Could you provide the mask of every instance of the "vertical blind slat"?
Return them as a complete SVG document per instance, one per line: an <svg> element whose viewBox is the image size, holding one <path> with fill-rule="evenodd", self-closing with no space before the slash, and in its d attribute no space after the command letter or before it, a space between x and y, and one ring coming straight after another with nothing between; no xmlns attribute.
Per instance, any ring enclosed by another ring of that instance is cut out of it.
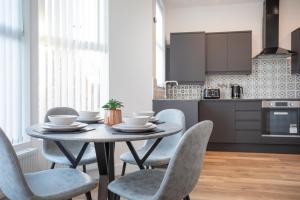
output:
<svg viewBox="0 0 300 200"><path fill-rule="evenodd" d="M24 44L23 9L24 9L22 0L1 0L0 3L0 48L0 92L1 96L0 101L0 127L5 131L12 143L18 143L22 141L26 125L28 125L26 122L27 113L24 113L26 103L22 93L27 90L26 77L26 70L30 69L25 65L24 58Z"/></svg>

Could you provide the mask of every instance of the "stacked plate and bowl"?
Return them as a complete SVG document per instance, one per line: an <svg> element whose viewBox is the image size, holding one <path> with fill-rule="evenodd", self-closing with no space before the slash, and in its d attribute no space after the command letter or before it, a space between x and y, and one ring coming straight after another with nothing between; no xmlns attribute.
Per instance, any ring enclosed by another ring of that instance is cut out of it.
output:
<svg viewBox="0 0 300 200"><path fill-rule="evenodd" d="M78 117L77 115L52 115L48 116L48 118L50 121L43 124L42 127L43 128L50 131L76 131L86 127L89 124L78 122L76 122L76 121Z"/></svg>
<svg viewBox="0 0 300 200"><path fill-rule="evenodd" d="M132 117L124 117L123 119L123 123L118 124L113 126L112 128L119 131L124 132L145 132L153 130L158 127L156 126L158 125L153 124L154 121L157 120L153 115L154 115L154 112L152 111L143 111L141 112L135 112Z"/></svg>
<svg viewBox="0 0 300 200"><path fill-rule="evenodd" d="M61 132L68 131L76 131L84 128L90 123L97 123L102 120L99 116L99 112L97 110L96 112L92 111L79 111L79 116L75 115L52 115L48 116L48 118L50 122L47 122L42 125L42 128L47 130L50 131L63 131Z"/></svg>

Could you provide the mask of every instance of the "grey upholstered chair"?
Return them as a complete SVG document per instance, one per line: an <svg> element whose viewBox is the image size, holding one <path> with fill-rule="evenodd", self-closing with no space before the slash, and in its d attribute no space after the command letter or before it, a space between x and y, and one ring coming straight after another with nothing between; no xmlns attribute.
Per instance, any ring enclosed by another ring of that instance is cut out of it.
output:
<svg viewBox="0 0 300 200"><path fill-rule="evenodd" d="M167 109L157 113L156 117L161 121L177 124L182 127L182 131L174 135L164 138L147 159L144 164L147 167L152 167L163 166L168 164L175 151L177 145L182 135L185 131L185 117L183 112L177 109ZM124 175L126 168L126 163L134 164L135 165L136 163L131 153L127 152L119 156L123 163L122 175ZM137 150L139 157L143 157L154 142L156 140L147 140L142 148Z"/></svg>
<svg viewBox="0 0 300 200"><path fill-rule="evenodd" d="M15 152L10 142L0 127L0 187L2 191L7 198L13 200L63 200L70 199L81 194L86 193L90 194L88 199L91 199L90 191L97 186L96 182L88 175L75 169L57 169L49 170L26 174L23 174Z"/></svg>
<svg viewBox="0 0 300 200"><path fill-rule="evenodd" d="M202 121L189 129L182 137L178 145L174 155L171 159L167 169L165 170L160 169L142 170L126 175L110 183L108 187L111 192L126 199L133 200L172 200L189 199L188 195L196 185L200 175L208 141L212 131L213 125L212 121Z"/></svg>
<svg viewBox="0 0 300 200"><path fill-rule="evenodd" d="M51 169L53 169L54 168L56 163L70 166L71 164L69 160L66 157L59 149L54 142L46 140L43 140L43 149L42 153L46 159L52 162ZM95 163L96 161L96 156L94 146L91 144L89 144L79 164L83 166L83 171L86 172L86 165L88 164ZM51 115L78 115L78 112L72 108L64 107L57 107L49 110L46 114L44 120L45 122L49 122L48 116ZM61 142L64 147L70 151L76 156L78 155L81 149L84 144L83 142L79 142L70 141L66 142Z"/></svg>

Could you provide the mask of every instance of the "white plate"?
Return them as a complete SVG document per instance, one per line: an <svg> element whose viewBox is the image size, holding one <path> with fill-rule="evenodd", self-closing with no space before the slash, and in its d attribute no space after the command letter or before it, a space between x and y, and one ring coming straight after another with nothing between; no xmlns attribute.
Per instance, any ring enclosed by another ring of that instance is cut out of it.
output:
<svg viewBox="0 0 300 200"><path fill-rule="evenodd" d="M46 124L42 124L41 127L44 129L51 131L74 131L79 130L87 126L88 124L78 122L79 124L78 126L72 127L73 126L69 127L71 126L67 127L58 127L56 126L57 127L50 126Z"/></svg>
<svg viewBox="0 0 300 200"><path fill-rule="evenodd" d="M79 122L75 122L69 125L57 125L51 122L48 122L44 124L50 127L63 128L76 127L80 125L80 123Z"/></svg>
<svg viewBox="0 0 300 200"><path fill-rule="evenodd" d="M147 122L149 123L147 123L144 125L130 125L123 123L119 124L119 126L123 128L123 127L128 128L147 128L153 125L154 124Z"/></svg>
<svg viewBox="0 0 300 200"><path fill-rule="evenodd" d="M100 116L96 118L82 118L78 117L77 121L86 122L96 122L102 120L102 119Z"/></svg>
<svg viewBox="0 0 300 200"><path fill-rule="evenodd" d="M127 132L143 132L150 131L156 128L157 126L158 125L153 124L149 127L135 128L131 128L125 127L121 124L117 124L117 125L112 126L112 128L118 131Z"/></svg>

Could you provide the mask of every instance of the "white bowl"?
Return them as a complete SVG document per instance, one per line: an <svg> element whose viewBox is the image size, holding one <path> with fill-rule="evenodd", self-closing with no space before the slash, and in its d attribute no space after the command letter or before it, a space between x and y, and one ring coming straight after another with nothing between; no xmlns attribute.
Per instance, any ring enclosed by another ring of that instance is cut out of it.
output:
<svg viewBox="0 0 300 200"><path fill-rule="evenodd" d="M125 125L130 126L141 126L146 125L147 122L148 124L149 116L137 116L135 117L124 117L124 120L123 118Z"/></svg>
<svg viewBox="0 0 300 200"><path fill-rule="evenodd" d="M144 116L153 117L154 115L154 111L138 111L140 112L135 112L133 113L135 117L136 116Z"/></svg>
<svg viewBox="0 0 300 200"><path fill-rule="evenodd" d="M75 122L78 116L76 115L51 115L47 117L49 118L49 119L53 124L58 125L70 125Z"/></svg>
<svg viewBox="0 0 300 200"><path fill-rule="evenodd" d="M80 111L79 113L79 117L83 119L90 119L97 118L99 114L99 111Z"/></svg>

